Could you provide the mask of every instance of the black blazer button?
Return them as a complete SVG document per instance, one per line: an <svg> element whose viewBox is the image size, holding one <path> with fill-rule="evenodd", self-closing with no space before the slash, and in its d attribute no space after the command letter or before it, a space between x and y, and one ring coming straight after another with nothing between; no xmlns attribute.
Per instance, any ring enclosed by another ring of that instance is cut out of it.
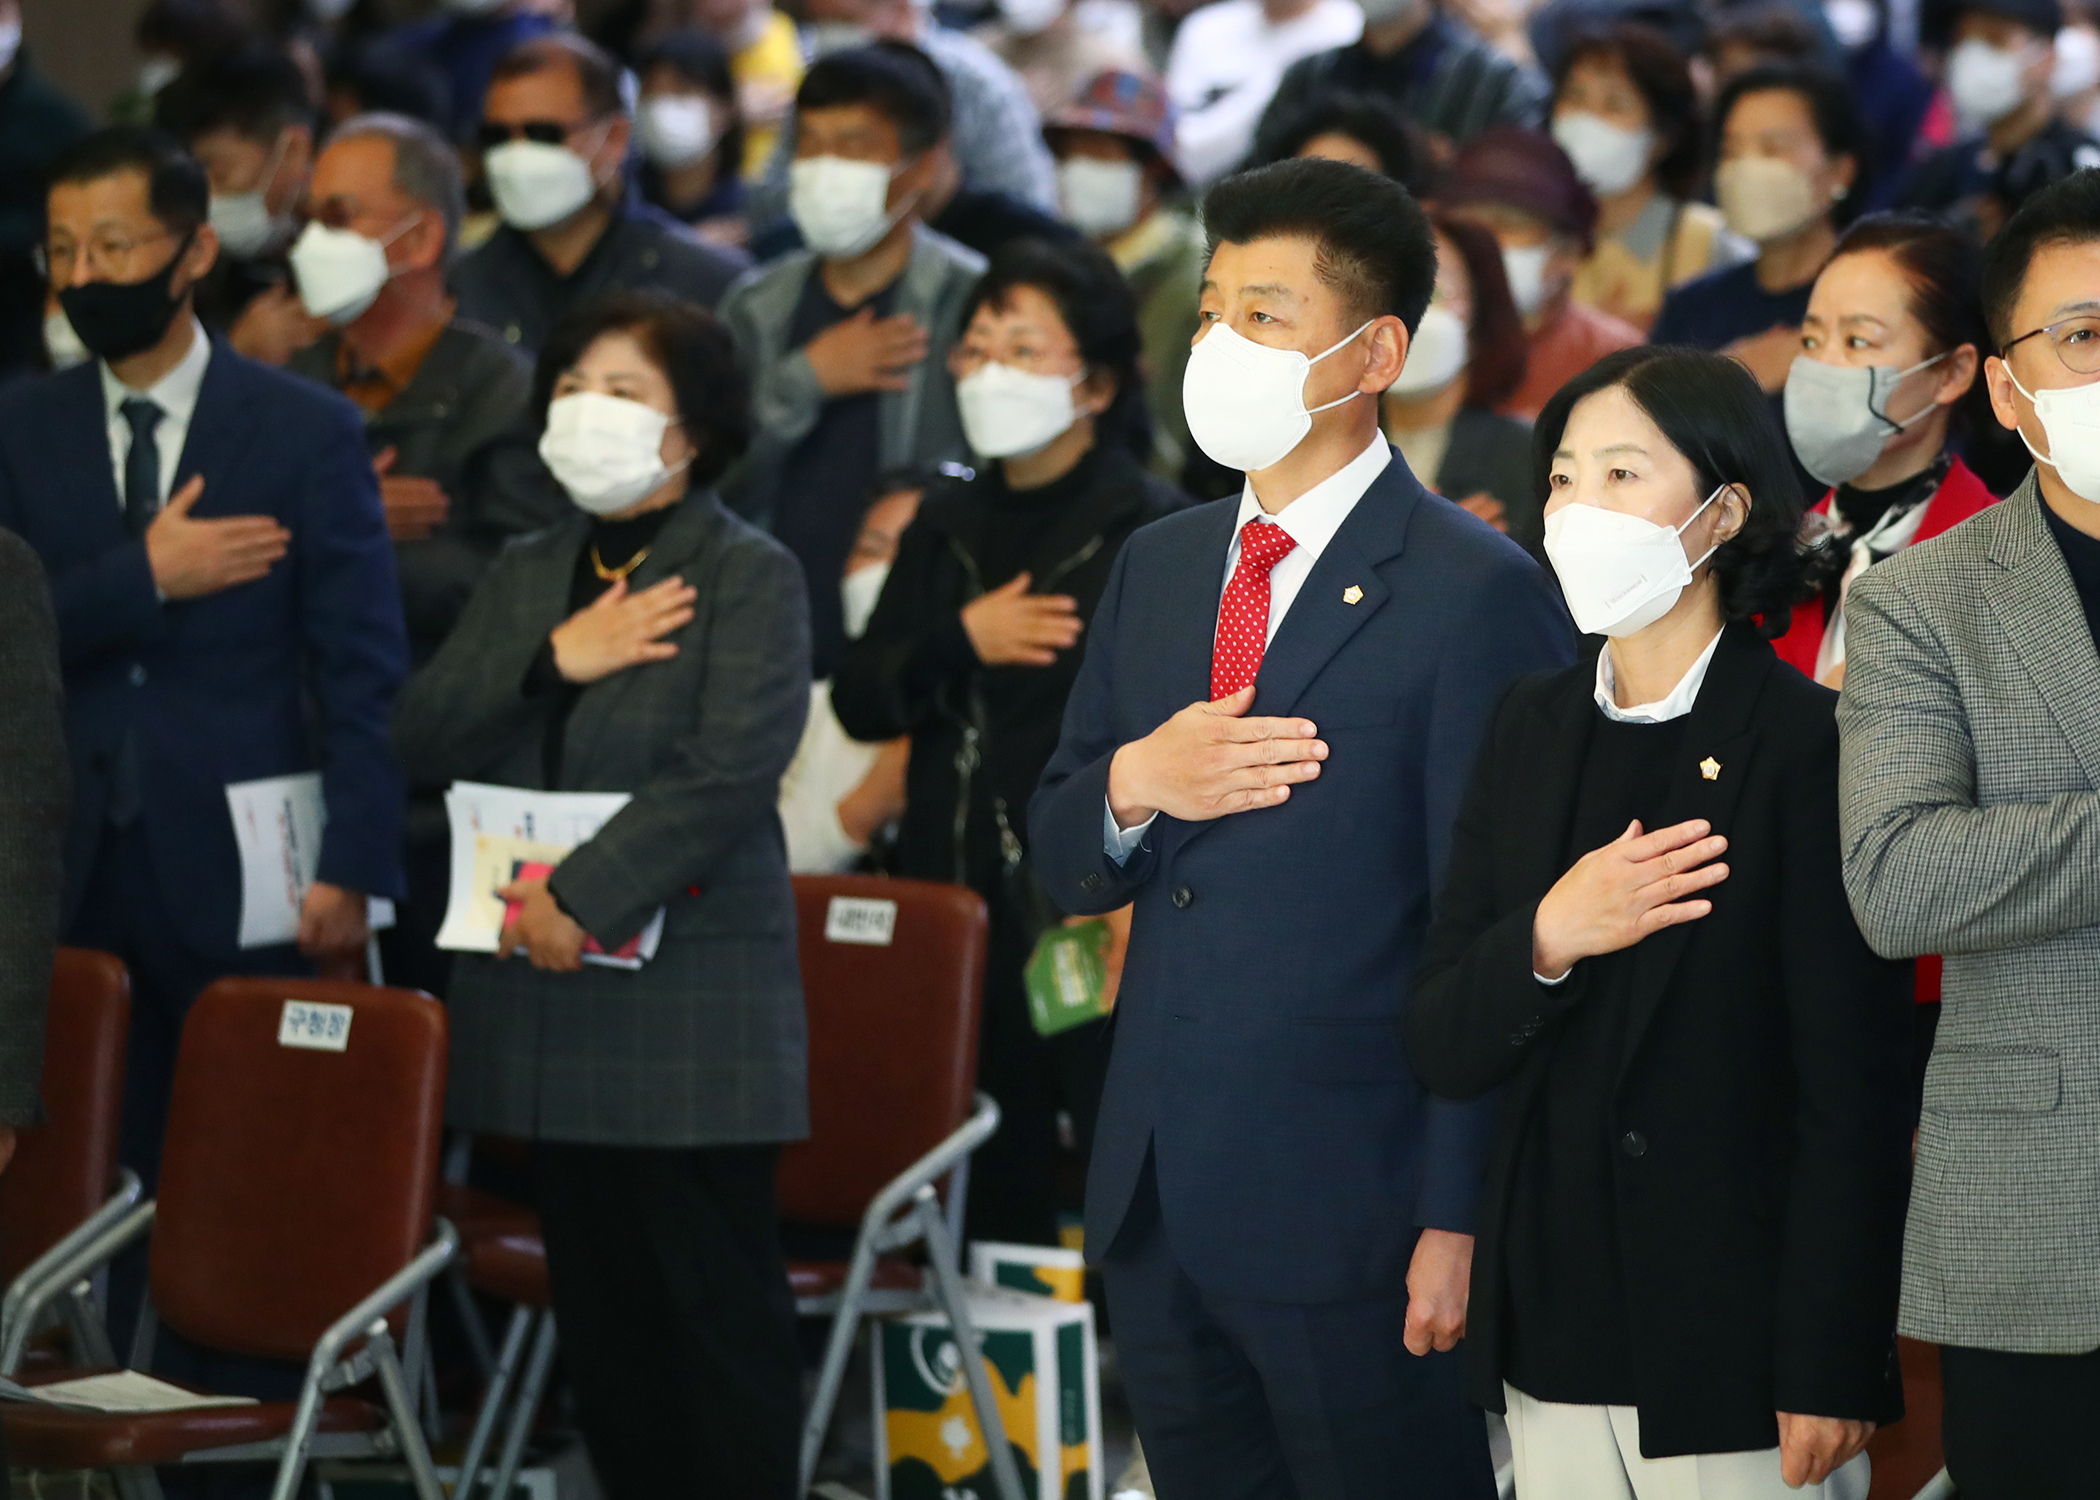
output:
<svg viewBox="0 0 2100 1500"><path fill-rule="evenodd" d="M1176 909L1186 909L1191 905L1194 899L1194 894L1190 888L1184 885L1176 887L1172 892L1171 899Z"/></svg>
<svg viewBox="0 0 2100 1500"><path fill-rule="evenodd" d="M1629 1130L1622 1136L1621 1145L1624 1152L1630 1157L1639 1158L1645 1155L1649 1146L1648 1138L1639 1130Z"/></svg>
<svg viewBox="0 0 2100 1500"><path fill-rule="evenodd" d="M1082 878L1080 883L1082 890L1090 893L1099 891L1105 884L1104 877L1097 873L1090 873Z"/></svg>

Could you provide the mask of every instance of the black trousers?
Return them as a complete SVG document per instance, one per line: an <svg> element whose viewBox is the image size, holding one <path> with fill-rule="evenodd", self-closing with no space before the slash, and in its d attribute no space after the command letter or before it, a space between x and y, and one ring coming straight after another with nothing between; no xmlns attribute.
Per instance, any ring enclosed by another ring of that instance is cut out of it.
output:
<svg viewBox="0 0 2100 1500"><path fill-rule="evenodd" d="M1092 1022L1046 1038L1034 1031L1021 973L1031 953L1022 923L1003 917L995 896L980 1025L978 1087L998 1101L1002 1115L999 1131L972 1157L966 1228L968 1238L1048 1245L1057 1244L1061 1167L1069 1160L1081 1173L1089 1156L1108 1060L1108 1022ZM1076 1143L1069 1153L1060 1142L1057 1121L1060 1109L1072 1118Z"/></svg>
<svg viewBox="0 0 2100 1500"><path fill-rule="evenodd" d="M1943 1388L1942 1440L1947 1467L1963 1500L2091 1500L2100 1494L2100 1351L2068 1356L2013 1353L1942 1345L1939 1351Z"/></svg>
<svg viewBox="0 0 2100 1500"><path fill-rule="evenodd" d="M535 1179L562 1353L586 1447L607 1500L790 1500L796 1492L801 1390L794 1307L779 1240L774 1180L778 1146L651 1148L540 1142L535 1146Z"/></svg>
<svg viewBox="0 0 2100 1500"><path fill-rule="evenodd" d="M1462 1395L1459 1351L1415 1357L1402 1344L1407 1296L1307 1305L1223 1297L1201 1290L1182 1269L1161 1219L1152 1164L1148 1158L1129 1212L1102 1266L1119 1363L1159 1500L1492 1500L1496 1492L1483 1416Z"/></svg>

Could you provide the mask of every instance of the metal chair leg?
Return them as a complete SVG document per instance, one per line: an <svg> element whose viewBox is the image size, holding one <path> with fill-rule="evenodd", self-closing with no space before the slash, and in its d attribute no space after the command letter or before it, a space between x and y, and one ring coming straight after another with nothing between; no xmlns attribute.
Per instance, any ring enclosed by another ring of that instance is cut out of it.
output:
<svg viewBox="0 0 2100 1500"><path fill-rule="evenodd" d="M381 1323L370 1341L380 1385L384 1395L396 1441L406 1462L418 1500L445 1500L444 1492L437 1479L412 1396L385 1323Z"/></svg>
<svg viewBox="0 0 2100 1500"><path fill-rule="evenodd" d="M504 1404L508 1396L535 1317L532 1309L521 1306L515 1308L486 1386L461 1463L460 1478L453 1492L454 1500L467 1500L473 1492Z"/></svg>
<svg viewBox="0 0 2100 1500"><path fill-rule="evenodd" d="M457 1315L462 1325L477 1372L485 1382L494 1370L494 1352L485 1325L462 1266L456 1265L445 1274Z"/></svg>
<svg viewBox="0 0 2100 1500"><path fill-rule="evenodd" d="M870 1286L875 1260L872 1249L858 1245L835 1312L818 1381L803 1427L799 1468L800 1494L809 1492L861 1322L861 1308Z"/></svg>
<svg viewBox="0 0 2100 1500"><path fill-rule="evenodd" d="M529 1363L514 1406L503 1452L489 1490L489 1500L507 1500L523 1459L524 1452L545 1387L558 1341L554 1315L550 1309L539 1313L540 1325Z"/></svg>
<svg viewBox="0 0 2100 1500"><path fill-rule="evenodd" d="M1027 1500L968 1313L966 1293L936 1195L930 1184L917 1193L915 1211L927 1243L929 1262L934 1273L935 1295L947 1316L987 1453L995 1485L1002 1500Z"/></svg>

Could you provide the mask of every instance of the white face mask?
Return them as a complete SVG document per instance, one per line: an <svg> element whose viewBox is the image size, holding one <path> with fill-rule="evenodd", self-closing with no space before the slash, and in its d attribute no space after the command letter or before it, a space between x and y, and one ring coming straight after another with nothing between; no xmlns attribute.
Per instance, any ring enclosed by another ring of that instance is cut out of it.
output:
<svg viewBox="0 0 2100 1500"><path fill-rule="evenodd" d="M348 229L331 228L317 221L309 222L293 245L288 257L305 310L313 317L327 319L337 328L354 321L373 305L392 273L386 258L386 247L415 220L410 219L392 229L385 240L374 240Z"/></svg>
<svg viewBox="0 0 2100 1500"><path fill-rule="evenodd" d="M1879 31L1879 13L1872 0L1824 0L1823 10L1825 19L1840 46L1849 51L1856 51L1871 42Z"/></svg>
<svg viewBox="0 0 2100 1500"><path fill-rule="evenodd" d="M642 403L593 392L577 392L550 402L546 429L537 448L541 458L578 507L600 517L625 510L645 498L690 462L689 458L670 468L661 461L662 442L672 418Z"/></svg>
<svg viewBox="0 0 2100 1500"><path fill-rule="evenodd" d="M1568 156L1581 180L1595 193L1609 197L1628 191L1649 169L1656 139L1653 130L1630 130L1590 112L1571 110L1553 116L1550 134Z"/></svg>
<svg viewBox="0 0 2100 1500"><path fill-rule="evenodd" d="M805 24L801 33L805 55L812 61L835 52L867 45L876 40L870 27L857 23L837 21L818 21Z"/></svg>
<svg viewBox="0 0 2100 1500"><path fill-rule="evenodd" d="M716 138L710 101L698 96L667 94L642 101L637 122L642 145L650 162L660 168L675 169L700 161L714 148Z"/></svg>
<svg viewBox="0 0 2100 1500"><path fill-rule="evenodd" d="M2050 84L2052 97L2059 100L2071 98L2100 85L2100 33L2083 26L2062 28L2056 35L2054 45L2055 55Z"/></svg>
<svg viewBox="0 0 2100 1500"><path fill-rule="evenodd" d="M1444 304L1432 302L1425 310L1410 345L1402 372L1387 393L1401 397L1421 396L1444 389L1464 370L1469 358L1468 329L1464 320Z"/></svg>
<svg viewBox="0 0 2100 1500"><path fill-rule="evenodd" d="M1045 30L1063 15L1067 7L1068 0L997 0L997 11L1010 30L1021 35L1036 35Z"/></svg>
<svg viewBox="0 0 2100 1500"><path fill-rule="evenodd" d="M1552 250L1548 244L1528 247L1502 248L1501 255L1511 295L1520 313L1527 318L1536 315L1544 305L1546 298L1545 270Z"/></svg>
<svg viewBox="0 0 2100 1500"><path fill-rule="evenodd" d="M1974 37L1957 44L1947 56L1946 84L1957 113L1965 123L1977 127L1990 125L2015 111L2024 103L2025 93L2022 76L2029 58L2024 51L2004 51Z"/></svg>
<svg viewBox="0 0 2100 1500"><path fill-rule="evenodd" d="M841 602L845 635L850 639L857 639L863 635L874 612L891 569L889 561L865 565L844 575L841 584Z"/></svg>
<svg viewBox="0 0 2100 1500"><path fill-rule="evenodd" d="M1022 456L1037 451L1066 432L1078 417L1072 397L1076 381L1063 376L1023 371L999 362L988 362L957 382L957 401L965 437L973 451L988 459Z"/></svg>
<svg viewBox="0 0 2100 1500"><path fill-rule="evenodd" d="M1680 526L1670 529L1640 517L1582 503L1569 503L1546 518L1544 545L1579 631L1616 637L1632 635L1666 615L1674 607L1697 568L1715 553L1718 542L1696 561L1687 561L1682 534L1727 488L1718 487Z"/></svg>
<svg viewBox="0 0 2100 1500"><path fill-rule="evenodd" d="M1207 456L1228 469L1251 473L1268 468L1290 454L1311 430L1313 414L1343 405L1363 393L1354 391L1310 410L1304 405L1304 387L1312 366L1354 341L1375 320L1368 320L1347 336L1311 359L1300 351L1263 346L1239 335L1223 322L1214 323L1194 346L1184 374L1183 406L1193 439Z"/></svg>
<svg viewBox="0 0 2100 1500"><path fill-rule="evenodd" d="M1721 163L1715 173L1716 198L1729 229L1761 244L1782 239L1807 225L1828 207L1831 200L1820 200L1811 175L1793 163L1776 158L1746 157Z"/></svg>
<svg viewBox="0 0 2100 1500"><path fill-rule="evenodd" d="M2069 490L2089 502L2100 503L2100 384L2044 389L2031 393L2012 376L2009 363L2006 370L2016 389L2030 401L2049 443L2049 457L2044 457L2027 438L2024 430L2019 434L2037 463L2052 467Z"/></svg>
<svg viewBox="0 0 2100 1500"><path fill-rule="evenodd" d="M1905 369L1830 365L1800 355L1793 361L1784 387L1783 408L1789 437L1802 466L1821 483L1834 486L1849 482L1873 466L1890 438L1934 409L1930 403L1901 422L1888 416L1888 403L1896 388L1910 375L1948 357L1944 353Z"/></svg>
<svg viewBox="0 0 2100 1500"><path fill-rule="evenodd" d="M894 170L886 165L832 156L822 156L793 160L790 169L789 212L808 247L827 258L848 258L861 254L882 240L905 210L892 213L886 205Z"/></svg>
<svg viewBox="0 0 2100 1500"><path fill-rule="evenodd" d="M485 152L484 165L492 195L503 222L524 233L542 229L571 217L592 200L598 186L589 161L569 148L537 141L512 139Z"/></svg>
<svg viewBox="0 0 2100 1500"><path fill-rule="evenodd" d="M1075 155L1062 161L1057 168L1058 197L1068 220L1082 233L1095 238L1121 233L1136 224L1141 202L1143 170L1135 161L1107 161Z"/></svg>
<svg viewBox="0 0 2100 1500"><path fill-rule="evenodd" d="M54 306L43 320L43 342L53 370L62 370L85 362L92 356L73 328L62 307Z"/></svg>
<svg viewBox="0 0 2100 1500"><path fill-rule="evenodd" d="M288 136L281 132L255 189L238 194L212 193L209 199L208 219L228 254L245 260L259 255L290 233L290 217L271 214L267 204L267 193L280 168Z"/></svg>

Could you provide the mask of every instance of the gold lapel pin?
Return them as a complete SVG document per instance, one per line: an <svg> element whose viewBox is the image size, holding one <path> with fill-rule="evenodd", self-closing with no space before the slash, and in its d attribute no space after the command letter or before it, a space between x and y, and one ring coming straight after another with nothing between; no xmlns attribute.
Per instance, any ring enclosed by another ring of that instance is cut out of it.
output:
<svg viewBox="0 0 2100 1500"><path fill-rule="evenodd" d="M1703 777L1709 781L1717 781L1722 768L1720 762L1711 756L1709 756L1699 763L1699 769Z"/></svg>
<svg viewBox="0 0 2100 1500"><path fill-rule="evenodd" d="M1364 596L1364 592L1361 586L1352 584L1343 591L1342 597L1345 603L1352 605L1360 603Z"/></svg>

